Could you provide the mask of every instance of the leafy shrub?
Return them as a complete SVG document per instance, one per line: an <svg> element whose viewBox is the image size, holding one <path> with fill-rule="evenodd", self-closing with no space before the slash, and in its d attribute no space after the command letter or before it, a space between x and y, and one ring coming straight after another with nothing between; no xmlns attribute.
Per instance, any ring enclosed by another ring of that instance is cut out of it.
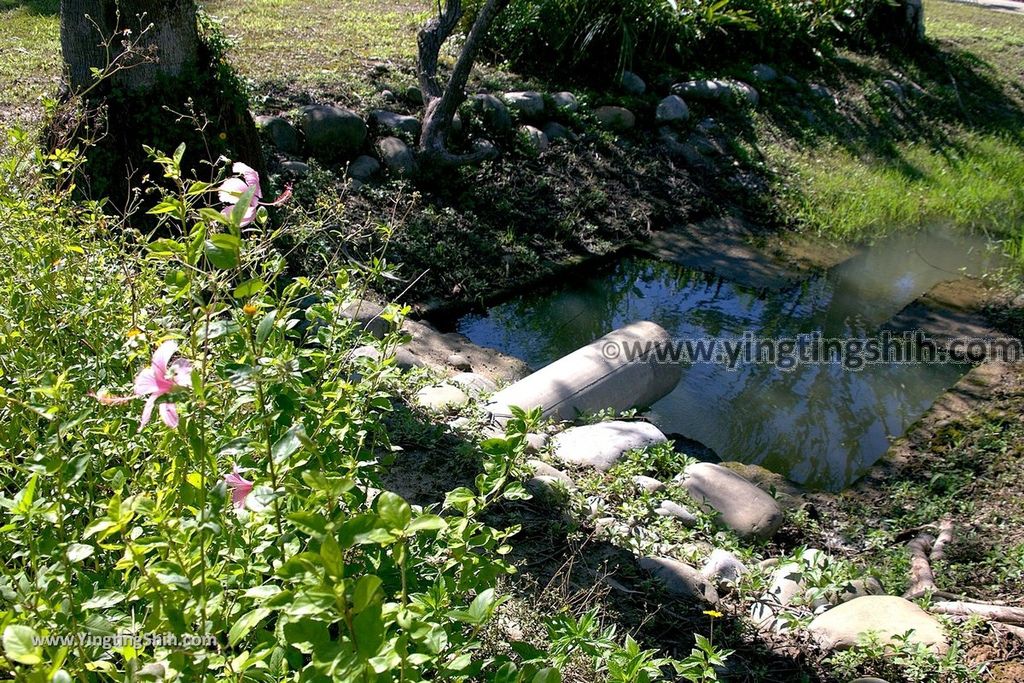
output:
<svg viewBox="0 0 1024 683"><path fill-rule="evenodd" d="M249 212L255 192L251 184L227 215L206 206L218 187L181 177L182 148L173 155L153 154L175 191L158 197L150 213L160 219L162 239L148 242L92 204L75 203L66 182L82 159L74 153L8 155L0 180L3 261L0 265L0 450L1 551L5 558L0 584L3 649L0 670L20 680L279 680L413 680L467 678L497 664L481 654L476 634L502 600L493 587L510 568L502 558L516 529L493 530L479 518L495 501L525 496L513 467L522 454L526 416L512 422L508 437L483 442L475 487L450 491L441 510L423 510L375 487L392 451L383 422L392 409L397 371L389 355L398 337L375 341L341 314L359 292L345 269L328 279L285 279L263 208ZM142 401L131 395L132 378L141 366L166 376L136 375L135 390L158 404L148 425L137 420ZM353 347L377 344L384 361L352 356ZM173 350L178 343L175 360L149 358L153 346Z"/></svg>
<svg viewBox="0 0 1024 683"><path fill-rule="evenodd" d="M492 58L506 61L519 70L541 73L573 72L583 79L597 79L603 84L624 68L688 68L716 64L723 58L735 59L737 53L750 60L785 55L795 58L814 49L827 50L836 40L862 36L869 11L882 0L713 0L513 0L492 26Z"/></svg>

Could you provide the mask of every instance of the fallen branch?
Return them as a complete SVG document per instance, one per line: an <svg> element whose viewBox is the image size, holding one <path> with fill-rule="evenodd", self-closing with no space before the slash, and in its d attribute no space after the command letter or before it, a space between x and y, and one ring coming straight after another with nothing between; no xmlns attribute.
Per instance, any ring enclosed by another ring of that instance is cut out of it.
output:
<svg viewBox="0 0 1024 683"><path fill-rule="evenodd" d="M931 604L928 609L935 613L954 616L972 616L977 615L989 620L1010 624L1024 625L1024 608L984 604L972 602L958 601L943 601Z"/></svg>

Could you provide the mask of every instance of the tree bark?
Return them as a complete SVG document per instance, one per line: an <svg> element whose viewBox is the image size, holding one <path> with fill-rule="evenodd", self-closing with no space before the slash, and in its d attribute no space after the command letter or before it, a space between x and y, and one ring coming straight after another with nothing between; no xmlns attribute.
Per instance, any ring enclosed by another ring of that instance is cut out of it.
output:
<svg viewBox="0 0 1024 683"><path fill-rule="evenodd" d="M494 19L510 0L487 0L478 12L446 85L442 88L437 75L439 54L442 46L456 28L462 16L462 0L446 0L438 16L430 20L418 35L418 78L424 97L425 110L420 143L421 160L428 165L451 167L475 163L495 156L495 149L484 149L466 154L454 154L448 150L448 138L455 113L466 97L465 88L477 53Z"/></svg>
<svg viewBox="0 0 1024 683"><path fill-rule="evenodd" d="M71 105L52 122L44 140L49 148L82 144L87 148L86 180L79 186L96 198L107 196L120 207L131 194L132 176L150 163L142 147L148 144L169 153L184 141L186 145L185 169L206 177L210 171L200 163L215 160L220 154L246 163L265 176L262 148L244 96L234 78L224 78L218 55L213 53L200 36L195 0L61 0L61 44ZM194 121L181 114L195 115Z"/></svg>

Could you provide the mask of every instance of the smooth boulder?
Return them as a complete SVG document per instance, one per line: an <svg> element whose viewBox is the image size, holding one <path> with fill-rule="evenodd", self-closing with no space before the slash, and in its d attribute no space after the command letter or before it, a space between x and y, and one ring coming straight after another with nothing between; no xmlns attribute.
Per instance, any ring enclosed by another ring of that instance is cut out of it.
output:
<svg viewBox="0 0 1024 683"><path fill-rule="evenodd" d="M472 98L472 108L480 117L484 127L490 131L499 134L508 132L512 126L512 119L508 108L502 100L490 94L478 94Z"/></svg>
<svg viewBox="0 0 1024 683"><path fill-rule="evenodd" d="M669 124L681 123L687 121L690 115L688 107L683 99L677 95L669 95L660 101L656 108L655 117L656 121L660 123Z"/></svg>
<svg viewBox="0 0 1024 683"><path fill-rule="evenodd" d="M619 412L633 408L650 406L673 390L681 377L681 367L677 363L658 361L656 348L663 348L672 341L668 333L656 323L641 320L621 328L569 354L495 394L487 408L496 421L503 424L511 417L511 407L516 406L527 410L540 407L544 418L574 420L581 414L590 414L609 409Z"/></svg>
<svg viewBox="0 0 1024 683"><path fill-rule="evenodd" d="M608 470L618 462L627 451L665 442L667 439L659 429L650 423L642 422L610 421L595 424L573 427L555 436L552 441L554 456L563 462L592 467L602 470Z"/></svg>
<svg viewBox="0 0 1024 683"><path fill-rule="evenodd" d="M534 153L538 154L546 150L550 147L550 143L545 133L536 127L528 125L520 126L520 134L529 149Z"/></svg>
<svg viewBox="0 0 1024 683"><path fill-rule="evenodd" d="M644 557L639 560L640 566L665 585L666 590L672 594L712 604L718 602L719 596L715 586L696 569L682 562L670 558L658 557Z"/></svg>
<svg viewBox="0 0 1024 683"><path fill-rule="evenodd" d="M412 151L404 141L396 137L386 137L377 142L377 148L384 165L391 175L401 178L408 178L416 174L417 166L416 160Z"/></svg>
<svg viewBox="0 0 1024 683"><path fill-rule="evenodd" d="M417 392L415 396L415 402L419 407L436 412L445 412L461 408L469 403L469 397L460 387L447 383L425 387Z"/></svg>
<svg viewBox="0 0 1024 683"><path fill-rule="evenodd" d="M759 100L759 94L753 87L740 81L725 79L700 79L675 84L670 88L673 94L686 98L709 101L721 101L742 98L752 105L757 105Z"/></svg>
<svg viewBox="0 0 1024 683"><path fill-rule="evenodd" d="M551 95L552 102L557 109L571 113L578 111L579 105L574 93L563 91Z"/></svg>
<svg viewBox="0 0 1024 683"><path fill-rule="evenodd" d="M347 176L353 179L364 182L368 181L379 173L381 166L377 159L367 155L362 155L351 161L346 172Z"/></svg>
<svg viewBox="0 0 1024 683"><path fill-rule="evenodd" d="M541 93L534 91L519 91L506 93L503 98L509 109L517 112L523 117L529 119L535 119L543 115L545 108L544 98Z"/></svg>
<svg viewBox="0 0 1024 683"><path fill-rule="evenodd" d="M353 112L333 105L309 105L301 109L301 126L305 140L306 150L311 156L326 162L332 162L353 156L362 148L366 141L368 131L363 119Z"/></svg>
<svg viewBox="0 0 1024 683"><path fill-rule="evenodd" d="M614 132L625 132L634 128L636 123L635 115L629 110L623 107L615 106L602 106L593 111L594 116L597 120L601 127Z"/></svg>
<svg viewBox="0 0 1024 683"><path fill-rule="evenodd" d="M298 132L288 120L279 116L259 116L255 120L258 130L263 133L278 150L288 155L298 155L301 150L301 144Z"/></svg>
<svg viewBox="0 0 1024 683"><path fill-rule="evenodd" d="M808 630L822 648L827 651L848 649L856 645L860 636L868 632L874 632L884 644L892 644L895 637L912 631L907 642L914 644L921 644L939 654L946 653L949 645L945 632L938 620L914 603L899 597L868 595L843 603L816 617L808 626Z"/></svg>
<svg viewBox="0 0 1024 683"><path fill-rule="evenodd" d="M421 129L421 123L416 117L383 110L374 110L369 113L369 120L374 130L386 134L406 133L415 141L419 137Z"/></svg>
<svg viewBox="0 0 1024 683"><path fill-rule="evenodd" d="M643 95L646 90L646 84L642 78L633 72L627 70L622 73L620 80L620 85L623 91L630 95L638 96Z"/></svg>
<svg viewBox="0 0 1024 683"><path fill-rule="evenodd" d="M709 463L697 463L688 467L680 478L680 484L698 504L718 513L718 521L732 530L741 538L770 539L783 523L783 515L779 506L772 497L739 475L720 465Z"/></svg>

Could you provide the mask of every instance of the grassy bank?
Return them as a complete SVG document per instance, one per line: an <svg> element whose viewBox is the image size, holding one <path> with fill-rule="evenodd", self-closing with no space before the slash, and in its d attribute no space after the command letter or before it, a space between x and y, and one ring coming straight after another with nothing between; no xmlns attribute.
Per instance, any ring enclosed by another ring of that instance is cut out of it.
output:
<svg viewBox="0 0 1024 683"><path fill-rule="evenodd" d="M842 94L839 108L796 134L771 120L764 127L770 157L780 170L776 186L782 213L808 230L842 241L870 239L892 231L913 230L936 223L950 223L967 230L981 231L1006 240L1015 254L1022 255L1024 208L1024 70L1024 15L994 12L961 3L926 2L927 30L931 46L920 55L879 57L845 53L842 68L821 74ZM904 92L896 96L882 85L883 78L901 82Z"/></svg>

